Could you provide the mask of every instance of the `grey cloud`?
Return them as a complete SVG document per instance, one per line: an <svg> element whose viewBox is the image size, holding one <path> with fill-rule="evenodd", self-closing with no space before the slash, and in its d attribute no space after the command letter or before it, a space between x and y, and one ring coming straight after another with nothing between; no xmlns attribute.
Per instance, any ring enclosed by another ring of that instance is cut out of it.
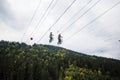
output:
<svg viewBox="0 0 120 80"><path fill-rule="evenodd" d="M8 4L7 0L0 0L0 16L1 22L2 20L5 24L14 29L15 29L19 28L17 27L18 25L17 20L16 20L13 12L10 7L9 2Z"/></svg>
<svg viewBox="0 0 120 80"><path fill-rule="evenodd" d="M7 0L0 0L0 15L1 19L6 21L13 18L12 15L12 13L11 13L9 4L5 1Z"/></svg>

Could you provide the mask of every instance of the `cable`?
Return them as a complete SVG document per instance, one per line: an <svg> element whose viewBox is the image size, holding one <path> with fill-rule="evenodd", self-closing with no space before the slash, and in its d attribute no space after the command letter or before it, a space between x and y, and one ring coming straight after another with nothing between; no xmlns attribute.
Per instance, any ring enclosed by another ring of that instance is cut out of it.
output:
<svg viewBox="0 0 120 80"><path fill-rule="evenodd" d="M100 15L87 24L77 31L66 39L65 41L68 40L74 36L81 31L87 27L89 26L87 25L89 25L95 21L99 18L106 14L108 12L119 4L120 4L120 1L114 5L110 8L108 9Z"/></svg>
<svg viewBox="0 0 120 80"><path fill-rule="evenodd" d="M43 19L47 12L50 7L54 1L55 0L52 0L47 8L44 13L35 27L31 33L29 37L32 35L39 25L42 19ZM28 37L27 42L29 39Z"/></svg>
<svg viewBox="0 0 120 80"><path fill-rule="evenodd" d="M73 22L66 28L61 32L63 33L67 30L76 22L81 18L87 13L96 5L102 0L99 0L94 4L86 11Z"/></svg>
<svg viewBox="0 0 120 80"><path fill-rule="evenodd" d="M50 10L42 21L41 24L42 26L42 24L51 12L54 8L59 0L56 0L56 2L53 6L51 10Z"/></svg>
<svg viewBox="0 0 120 80"><path fill-rule="evenodd" d="M55 7L57 3L59 0L56 0L55 4L53 5L51 9L44 18L41 22L42 23L38 25L42 25L45 20L51 12ZM38 27L34 29L38 30L40 29L36 29L40 27ZM33 34L34 30L33 31L30 36Z"/></svg>
<svg viewBox="0 0 120 80"><path fill-rule="evenodd" d="M89 4L92 0L89 0L78 12L73 15L73 17L68 20L63 26L64 26L69 22L77 15ZM61 31L61 34L62 32L61 29L62 31L62 27L58 30Z"/></svg>
<svg viewBox="0 0 120 80"><path fill-rule="evenodd" d="M37 12L37 10L38 10L41 3L41 0L39 0L39 2L31 18L31 19L28 24L28 30L27 28L23 34L22 39L21 37L21 42L22 42L25 35L30 27L31 24Z"/></svg>
<svg viewBox="0 0 120 80"><path fill-rule="evenodd" d="M42 38L46 35L49 30L51 30L51 29L61 18L68 10L75 2L77 0L73 0L73 1L65 10L59 17L53 24L53 26L52 24L49 28L38 41L38 42L42 40Z"/></svg>

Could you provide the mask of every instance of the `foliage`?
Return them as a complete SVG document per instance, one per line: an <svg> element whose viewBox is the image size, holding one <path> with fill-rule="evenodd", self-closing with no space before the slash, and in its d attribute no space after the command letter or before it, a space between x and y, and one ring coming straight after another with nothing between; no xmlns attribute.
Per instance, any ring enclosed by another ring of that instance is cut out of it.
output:
<svg viewBox="0 0 120 80"><path fill-rule="evenodd" d="M101 57L91 56L80 53L79 53L62 48L48 45L39 45L35 44L32 46L28 45L24 43L12 42L1 41L0 44L0 80L120 80L120 61L118 60L105 58Z"/></svg>

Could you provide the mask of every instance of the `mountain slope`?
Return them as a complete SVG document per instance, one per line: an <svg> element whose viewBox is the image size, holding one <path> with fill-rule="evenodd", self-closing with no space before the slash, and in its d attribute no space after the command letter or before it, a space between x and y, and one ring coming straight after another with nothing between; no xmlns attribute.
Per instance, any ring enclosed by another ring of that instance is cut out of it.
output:
<svg viewBox="0 0 120 80"><path fill-rule="evenodd" d="M1 41L0 44L0 80L120 80L120 76L119 78L120 72L120 60L118 60L106 58L94 56L90 56L85 54L79 53L73 51L58 47L47 45L39 45L35 44L32 46L24 44L26 43L11 42Z"/></svg>

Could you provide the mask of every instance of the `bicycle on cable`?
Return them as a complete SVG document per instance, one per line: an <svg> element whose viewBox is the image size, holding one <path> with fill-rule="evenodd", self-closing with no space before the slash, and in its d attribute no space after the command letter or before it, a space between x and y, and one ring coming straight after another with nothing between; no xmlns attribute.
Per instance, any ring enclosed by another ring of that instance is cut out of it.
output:
<svg viewBox="0 0 120 80"><path fill-rule="evenodd" d="M58 44L57 42L58 46L60 44L62 44L62 38L63 38L60 33L58 36Z"/></svg>
<svg viewBox="0 0 120 80"><path fill-rule="evenodd" d="M50 32L49 38L49 42L50 44L53 40L53 36L54 36L52 32Z"/></svg>

